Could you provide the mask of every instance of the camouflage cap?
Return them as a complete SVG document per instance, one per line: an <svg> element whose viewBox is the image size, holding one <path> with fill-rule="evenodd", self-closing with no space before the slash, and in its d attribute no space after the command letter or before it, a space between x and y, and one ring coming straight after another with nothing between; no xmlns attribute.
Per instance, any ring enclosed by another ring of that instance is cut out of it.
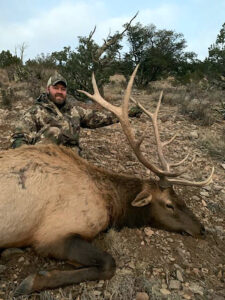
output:
<svg viewBox="0 0 225 300"><path fill-rule="evenodd" d="M60 82L64 84L66 88L67 86L67 82L65 78L58 73L55 73L54 75L50 77L47 83L47 87L51 86L52 84L53 86L56 85L57 83L61 83Z"/></svg>

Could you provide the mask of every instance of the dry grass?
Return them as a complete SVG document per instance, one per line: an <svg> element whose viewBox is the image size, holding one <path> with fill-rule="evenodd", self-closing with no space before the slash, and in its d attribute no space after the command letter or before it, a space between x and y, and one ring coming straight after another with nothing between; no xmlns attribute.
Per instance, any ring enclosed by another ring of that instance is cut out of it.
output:
<svg viewBox="0 0 225 300"><path fill-rule="evenodd" d="M225 129L223 129L223 131L221 135L213 133L205 133L204 137L202 137L199 141L199 145L200 147L204 147L208 152L211 157L217 159L221 160L225 160Z"/></svg>
<svg viewBox="0 0 225 300"><path fill-rule="evenodd" d="M207 126L211 125L216 121L216 117L212 112L212 110L208 101L202 101L198 99L194 99L190 101L187 97L186 100L185 98L181 104L180 102L180 107L179 109L180 113L184 115L188 115L192 120L198 121L200 125Z"/></svg>
<svg viewBox="0 0 225 300"><path fill-rule="evenodd" d="M164 92L164 101L168 104L174 106L179 106L179 112L182 114L188 116L192 120L196 121L198 125L209 126L213 124L216 120L221 119L223 111L221 108L221 99L224 99L224 91L220 90L212 89L206 81L197 83L192 82L186 86L179 85L175 86L175 82L171 79L167 79L150 83L147 92L153 100L157 101L161 90L165 91Z"/></svg>

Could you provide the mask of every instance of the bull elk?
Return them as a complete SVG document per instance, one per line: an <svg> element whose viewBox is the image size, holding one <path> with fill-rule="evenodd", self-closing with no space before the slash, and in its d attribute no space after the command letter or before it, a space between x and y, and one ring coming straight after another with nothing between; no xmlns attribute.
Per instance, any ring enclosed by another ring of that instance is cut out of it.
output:
<svg viewBox="0 0 225 300"><path fill-rule="evenodd" d="M157 117L162 95L159 100L155 113L149 113L141 104L137 103L152 120L156 139L159 159L161 163L161 167L149 162L142 153L140 148L146 134L137 140L129 123L128 112L128 103L131 96L131 91L137 67L131 77L127 87L122 105L118 107L106 102L99 93L94 76L92 79L94 91L93 95L81 90L81 92L115 114L119 119L123 130L135 154L140 162L159 177L158 181L151 179L142 179L110 172L101 168L94 166L69 149L62 146L48 145L24 146L15 150L1 151L0 156L0 248L32 246L41 255L80 264L82 268L70 270L62 270L44 271L28 276L16 289L15 296L77 283L93 280L109 279L113 276L116 266L113 257L107 253L100 250L90 243L99 233L112 226L119 228L126 226L130 227L153 226L176 232L185 232L193 236L201 235L205 229L189 209L183 200L178 198L173 189L174 184L182 185L201 186L208 185L212 181L213 170L208 178L201 182L192 182L182 178L182 172L172 172L171 168L179 165L185 161L187 157L178 163L172 164L167 162L163 153L163 147L173 141L161 143L157 123Z"/></svg>

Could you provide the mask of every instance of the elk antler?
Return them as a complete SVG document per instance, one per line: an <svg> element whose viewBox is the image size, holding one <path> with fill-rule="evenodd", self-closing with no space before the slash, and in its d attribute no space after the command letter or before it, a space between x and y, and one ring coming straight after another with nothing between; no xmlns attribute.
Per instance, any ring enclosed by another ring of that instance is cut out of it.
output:
<svg viewBox="0 0 225 300"><path fill-rule="evenodd" d="M186 168L179 172L172 172L171 167L179 166L187 159L189 155L188 155L178 163L169 164L166 160L163 153L163 147L169 144L175 139L176 135L173 136L170 140L165 142L161 142L159 132L157 121L158 113L161 102L164 93L161 92L157 106L156 110L153 114L147 110L138 102L131 97L131 91L136 73L137 73L138 65L137 65L130 78L124 97L122 104L119 106L115 106L106 101L100 94L97 86L94 74L92 74L92 82L94 93L93 95L87 92L82 90L77 91L82 93L116 115L118 118L129 143L138 159L143 165L154 173L159 177L162 186L166 186L174 184L184 185L199 186L203 186L208 184L211 182L214 171L213 167L210 176L206 180L199 182L192 182L182 178L176 178L186 171ZM158 155L162 168L160 168L154 164L148 161L142 153L140 149L142 143L145 137L145 133L137 140L132 130L128 115L128 107L130 98L134 102L151 118L153 125L156 140Z"/></svg>

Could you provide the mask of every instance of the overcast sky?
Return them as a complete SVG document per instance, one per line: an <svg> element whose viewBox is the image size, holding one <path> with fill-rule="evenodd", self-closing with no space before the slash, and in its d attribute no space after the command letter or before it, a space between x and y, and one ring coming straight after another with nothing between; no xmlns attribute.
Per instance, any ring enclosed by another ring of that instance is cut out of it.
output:
<svg viewBox="0 0 225 300"><path fill-rule="evenodd" d="M139 22L144 25L154 24L157 29L170 29L183 34L188 46L186 51L193 51L197 54L199 59L204 59L208 54L208 47L215 42L217 36L225 20L225 0L128 0L101 0L97 1L93 0L31 0L0 0L0 52L3 50L9 50L15 55L15 47L24 43L28 46L25 52L25 60L33 58L42 53L46 54L62 50L64 46L71 46L73 50L77 45L77 36L87 36L96 24L97 28L94 38L96 42L101 44L103 40L110 32L113 33L117 30L121 31L122 25L132 18L138 10L139 12L138 16L132 24Z"/></svg>

